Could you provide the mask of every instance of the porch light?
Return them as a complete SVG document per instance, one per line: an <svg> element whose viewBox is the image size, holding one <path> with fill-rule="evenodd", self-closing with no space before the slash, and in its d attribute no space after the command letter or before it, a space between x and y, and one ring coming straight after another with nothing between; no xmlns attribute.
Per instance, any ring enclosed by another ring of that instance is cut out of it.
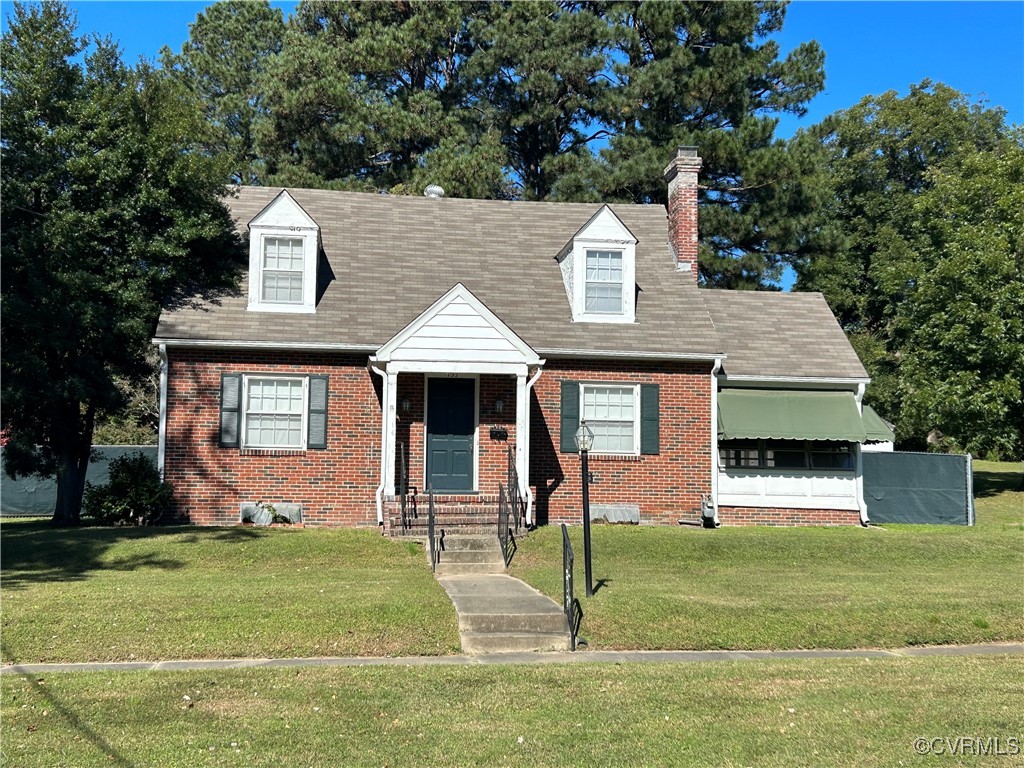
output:
<svg viewBox="0 0 1024 768"><path fill-rule="evenodd" d="M411 409L411 404L409 398L403 398L401 402L401 409L403 413L409 413Z"/></svg>
<svg viewBox="0 0 1024 768"><path fill-rule="evenodd" d="M496 414L501 414L504 410L504 402L502 398L497 398L494 402L493 409Z"/></svg>
<svg viewBox="0 0 1024 768"><path fill-rule="evenodd" d="M593 445L594 439L594 432L586 424L585 420L582 420L579 427L575 433L574 438L575 443L579 451L585 453L590 451Z"/></svg>

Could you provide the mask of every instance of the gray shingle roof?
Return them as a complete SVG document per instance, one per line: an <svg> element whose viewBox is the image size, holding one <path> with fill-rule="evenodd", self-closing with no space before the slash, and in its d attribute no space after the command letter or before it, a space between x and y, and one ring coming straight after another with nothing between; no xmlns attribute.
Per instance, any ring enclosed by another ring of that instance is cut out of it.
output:
<svg viewBox="0 0 1024 768"><path fill-rule="evenodd" d="M376 350L455 284L461 282L534 349L663 355L728 353L728 369L783 375L851 376L865 374L821 296L697 290L689 274L676 272L669 247L665 208L651 205L611 205L613 211L636 237L637 322L629 325L574 323L556 257L601 204L537 203L395 196L289 188L290 195L319 223L324 254L334 277L319 300L315 315L246 312L247 287L244 280L238 295L163 312L156 334L157 339L357 345ZM279 188L243 187L228 203L240 231L281 192ZM773 333L758 319L772 317Z"/></svg>
<svg viewBox="0 0 1024 768"><path fill-rule="evenodd" d="M700 290L700 294L713 320L720 343L728 355L723 367L729 375L855 378L867 378L867 373L823 297L820 293L775 293L744 291Z"/></svg>

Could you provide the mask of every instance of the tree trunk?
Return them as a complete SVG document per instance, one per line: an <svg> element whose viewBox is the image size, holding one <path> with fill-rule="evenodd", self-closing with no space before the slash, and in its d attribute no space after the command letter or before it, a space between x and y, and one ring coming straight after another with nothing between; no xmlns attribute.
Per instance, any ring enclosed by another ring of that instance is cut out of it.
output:
<svg viewBox="0 0 1024 768"><path fill-rule="evenodd" d="M92 436L95 423L95 409L90 406L83 417L76 419L72 416L65 422L80 427L71 434L64 447L59 453L59 461L57 469L57 494L54 515L51 521L52 525L66 527L79 525L87 473L92 446ZM73 408L77 415L81 413L77 404Z"/></svg>
<svg viewBox="0 0 1024 768"><path fill-rule="evenodd" d="M84 458L76 456L69 451L62 456L57 471L57 493L54 516L51 521L53 525L62 527L79 525L90 450L86 450Z"/></svg>

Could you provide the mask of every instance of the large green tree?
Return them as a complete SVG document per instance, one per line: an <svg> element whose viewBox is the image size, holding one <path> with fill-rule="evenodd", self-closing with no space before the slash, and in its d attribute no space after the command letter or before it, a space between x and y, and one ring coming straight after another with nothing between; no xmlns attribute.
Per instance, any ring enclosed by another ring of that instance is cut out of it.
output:
<svg viewBox="0 0 1024 768"><path fill-rule="evenodd" d="M1002 110L988 108L947 86L925 82L915 86L903 98L894 92L866 98L852 108L831 116L801 139L820 141L825 151L819 185L820 204L807 232L807 257L797 262L797 289L822 290L874 379L867 394L880 413L896 423L901 446L924 449L929 433L940 428L938 419L924 416L924 399L917 397L914 411L906 397L910 389L907 366L909 358L921 355L932 342L913 326L924 322L918 292L944 263L945 250L932 229L938 207L934 193L937 180L943 179L947 189L968 167L964 160L1005 152L1008 132ZM955 293L947 293L941 310L932 299L927 305L939 324L958 310ZM960 446L978 443L953 431L948 433ZM981 251L975 249L973 258L982 259ZM941 419L948 429L951 418Z"/></svg>
<svg viewBox="0 0 1024 768"><path fill-rule="evenodd" d="M927 175L929 188L916 199L913 212L921 235L916 241L919 264L912 292L896 311L896 326L902 338L902 418L916 434L943 435L957 449L1004 458L1024 458L1024 133L1019 132L990 151L967 151Z"/></svg>
<svg viewBox="0 0 1024 768"><path fill-rule="evenodd" d="M240 184L260 184L266 174L256 146L256 131L267 115L264 74L272 59L281 49L285 27L282 11L263 0L226 0L214 4L199 14L190 28L189 38L176 55L166 46L160 54L163 68L192 90L202 107L206 123L201 144L209 153L227 155L233 180Z"/></svg>
<svg viewBox="0 0 1024 768"><path fill-rule="evenodd" d="M272 182L410 193L437 181L453 196L665 203L662 170L678 144L698 144L703 158L701 273L708 284L759 288L779 278L783 264L802 253L802 223L813 206L815 146L806 142L789 144L773 138L777 119L783 113L801 114L823 84L823 54L815 43L802 44L783 58L772 38L785 21L785 2L469 2L331 3L306 0L292 17L281 51L263 77L269 115L260 142Z"/></svg>
<svg viewBox="0 0 1024 768"><path fill-rule="evenodd" d="M472 103L471 86L462 76L465 59L473 50L469 21L487 12L487 4L448 1L425 3L302 2L290 22L283 49L263 81L271 116L260 142L274 183L375 191L418 192L430 182L442 184L451 195L469 197L501 197L510 194L502 171L508 158L497 131L487 122L487 111Z"/></svg>
<svg viewBox="0 0 1024 768"><path fill-rule="evenodd" d="M779 114L804 114L807 102L824 87L823 53L815 42L801 44L782 59L772 35L783 28L786 3L769 1L736 3L680 2L610 2L588 7L605 15L613 36L610 70L612 82L602 118L612 135L589 184L598 199L666 203L666 189L661 173L677 145L696 145L703 160L700 193L700 272L705 283L722 287L757 288L780 278L783 263L800 248L801 226L815 199L804 183L813 176L815 148L774 139ZM564 184L586 188L570 177Z"/></svg>
<svg viewBox="0 0 1024 768"><path fill-rule="evenodd" d="M76 20L64 3L15 4L1 44L3 110L0 116L0 229L2 233L2 382L5 470L10 474L57 475L58 492L54 522L77 524L96 419L123 407L126 388L149 374L146 353L162 304L232 285L242 253L222 199L226 169L196 149L202 117L187 91L149 67L126 68L111 41L89 42L76 35Z"/></svg>

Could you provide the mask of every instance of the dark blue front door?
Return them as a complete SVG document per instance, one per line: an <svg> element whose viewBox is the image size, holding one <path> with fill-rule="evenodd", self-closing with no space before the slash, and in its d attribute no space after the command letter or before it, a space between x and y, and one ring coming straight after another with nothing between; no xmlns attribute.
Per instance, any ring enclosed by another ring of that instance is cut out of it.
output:
<svg viewBox="0 0 1024 768"><path fill-rule="evenodd" d="M475 397L475 380L466 378L430 378L428 386L426 450L428 486L436 491L473 491L474 469Z"/></svg>

